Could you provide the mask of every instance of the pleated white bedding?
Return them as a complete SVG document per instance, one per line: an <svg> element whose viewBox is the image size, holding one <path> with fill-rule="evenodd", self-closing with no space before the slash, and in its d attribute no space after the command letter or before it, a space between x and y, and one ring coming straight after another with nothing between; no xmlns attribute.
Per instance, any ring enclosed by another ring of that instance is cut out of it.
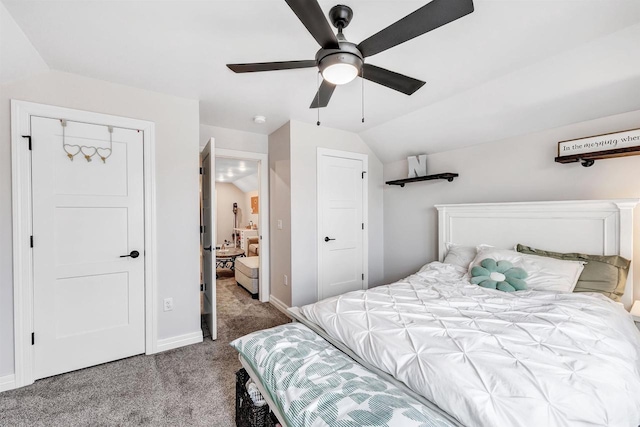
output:
<svg viewBox="0 0 640 427"><path fill-rule="evenodd" d="M412 390L430 400L468 426L638 426L640 422L640 335L628 313L618 304L601 295L527 291L506 293L472 285L448 264L433 263L422 272L390 285L345 294L302 307L304 316L321 327L333 338L343 343L366 361L403 382Z"/></svg>

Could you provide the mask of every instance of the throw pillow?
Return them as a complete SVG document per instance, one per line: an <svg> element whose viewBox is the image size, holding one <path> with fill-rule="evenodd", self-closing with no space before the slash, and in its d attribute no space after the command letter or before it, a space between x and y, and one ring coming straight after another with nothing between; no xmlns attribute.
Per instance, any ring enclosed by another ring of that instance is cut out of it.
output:
<svg viewBox="0 0 640 427"><path fill-rule="evenodd" d="M561 253L542 250L519 244L515 247L517 251L524 254L529 254L563 260L581 261L586 262L584 269L579 277L575 288L572 292L595 292L600 293L614 300L619 302L621 297L624 293L631 261L617 255L608 256L583 254L579 253Z"/></svg>
<svg viewBox="0 0 640 427"><path fill-rule="evenodd" d="M466 246L460 245L453 243L448 242L445 244L447 251L445 257L443 261L444 263L453 265L462 269L466 272L468 269L470 264L475 257L477 252L476 247L472 246Z"/></svg>
<svg viewBox="0 0 640 427"><path fill-rule="evenodd" d="M584 268L584 262L578 261L568 261L525 254L514 251L494 248L486 248L480 250L470 267L480 265L481 261L487 258L491 258L497 261L505 260L511 262L513 266L521 268L528 273L527 286L529 290L549 291L572 292L576 285L578 279Z"/></svg>
<svg viewBox="0 0 640 427"><path fill-rule="evenodd" d="M521 268L514 267L512 263L508 261L496 261L490 257L481 261L479 266L474 266L471 270L471 283L487 288L496 289L507 292L523 290L527 289L526 283L523 279L527 278L527 273Z"/></svg>

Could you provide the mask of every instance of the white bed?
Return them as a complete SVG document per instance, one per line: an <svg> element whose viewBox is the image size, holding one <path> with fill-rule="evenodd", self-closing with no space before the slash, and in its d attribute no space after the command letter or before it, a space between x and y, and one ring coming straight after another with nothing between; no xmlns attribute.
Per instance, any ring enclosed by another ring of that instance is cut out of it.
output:
<svg viewBox="0 0 640 427"><path fill-rule="evenodd" d="M439 261L444 259L446 242L454 242L461 245L471 245L486 244L506 249L513 249L517 243L542 249L560 252L576 252L601 255L619 255L633 261L633 210L640 199L607 200L495 203L435 205L439 213ZM632 306L634 292L633 269L631 269L622 302L628 311ZM635 293L640 294L640 286Z"/></svg>
<svg viewBox="0 0 640 427"><path fill-rule="evenodd" d="M526 291L509 294L472 285L461 273L450 265L434 261L417 273L390 285L345 294L292 310L295 316L364 366L375 372L382 372L405 386L408 395L418 395L468 426L502 425L613 426L638 426L640 422L640 335L623 306L601 295ZM547 250L633 257L632 231L632 211L638 200L510 203L437 206L439 213L440 260L444 259L445 241L466 245L488 244L509 250L519 243ZM622 301L629 307L633 297L633 279L630 273L628 285Z"/></svg>
<svg viewBox="0 0 640 427"><path fill-rule="evenodd" d="M621 305L600 294L570 293L528 290L510 293L484 288L470 283L450 264L432 263L420 272L390 285L345 294L299 308L302 314L369 364L389 374L469 427L496 426L614 426L637 427L640 421L640 335L630 317Z"/></svg>

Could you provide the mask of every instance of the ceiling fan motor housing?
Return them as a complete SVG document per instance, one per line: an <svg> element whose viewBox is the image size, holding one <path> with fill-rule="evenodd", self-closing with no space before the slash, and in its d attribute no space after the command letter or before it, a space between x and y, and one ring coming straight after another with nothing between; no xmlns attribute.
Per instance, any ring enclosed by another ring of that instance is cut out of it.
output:
<svg viewBox="0 0 640 427"><path fill-rule="evenodd" d="M329 66L337 64L348 64L354 66L360 74L364 61L363 56L354 43L344 41L339 42L340 49L320 49L316 54L316 62L321 73Z"/></svg>

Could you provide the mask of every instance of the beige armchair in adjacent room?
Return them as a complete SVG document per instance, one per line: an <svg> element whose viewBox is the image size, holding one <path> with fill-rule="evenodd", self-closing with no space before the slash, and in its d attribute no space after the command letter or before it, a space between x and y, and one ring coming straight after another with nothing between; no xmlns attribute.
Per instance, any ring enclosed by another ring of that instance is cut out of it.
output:
<svg viewBox="0 0 640 427"><path fill-rule="evenodd" d="M247 255L248 257L255 256L259 256L259 236L252 236L247 238L247 248L248 246Z"/></svg>

